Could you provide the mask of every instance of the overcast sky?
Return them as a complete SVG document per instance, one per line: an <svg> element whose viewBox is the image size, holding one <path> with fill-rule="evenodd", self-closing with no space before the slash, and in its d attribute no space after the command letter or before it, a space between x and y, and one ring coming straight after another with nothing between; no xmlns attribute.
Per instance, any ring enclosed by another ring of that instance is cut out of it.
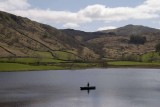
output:
<svg viewBox="0 0 160 107"><path fill-rule="evenodd" d="M160 28L160 0L0 0L0 10L15 14L20 16L27 17L33 20L43 23L48 24L54 27L61 29L70 28L82 30L87 31L94 31L108 29L112 29L118 27L124 26L128 24L141 25L147 26L155 28Z"/></svg>

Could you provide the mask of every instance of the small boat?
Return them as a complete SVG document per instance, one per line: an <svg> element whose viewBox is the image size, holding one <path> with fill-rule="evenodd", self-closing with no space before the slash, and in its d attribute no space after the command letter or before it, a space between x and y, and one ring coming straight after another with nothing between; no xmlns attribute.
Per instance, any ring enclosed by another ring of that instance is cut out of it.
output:
<svg viewBox="0 0 160 107"><path fill-rule="evenodd" d="M90 86L89 82L88 81L87 87L80 87L80 90L84 91L82 90L87 90L89 95L90 90L95 90L97 88L94 86Z"/></svg>
<svg viewBox="0 0 160 107"><path fill-rule="evenodd" d="M94 86L90 87L80 87L81 90L95 90L97 88Z"/></svg>

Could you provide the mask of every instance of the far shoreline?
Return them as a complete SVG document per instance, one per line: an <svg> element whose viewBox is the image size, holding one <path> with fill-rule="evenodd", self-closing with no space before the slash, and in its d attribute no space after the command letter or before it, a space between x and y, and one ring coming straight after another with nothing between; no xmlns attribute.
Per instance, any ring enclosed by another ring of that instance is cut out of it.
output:
<svg viewBox="0 0 160 107"><path fill-rule="evenodd" d="M108 65L103 66L98 63L94 64L96 63L91 64L93 63L74 63L76 64L72 67L60 66L50 66L38 65L34 66L25 64L11 63L0 63L0 72L26 72L39 71L43 71L60 70L76 70L93 69L104 69L115 68L119 69L117 68L135 69L133 68L138 69L160 69L160 63L147 63L139 62L123 61L116 61L112 62L108 62Z"/></svg>

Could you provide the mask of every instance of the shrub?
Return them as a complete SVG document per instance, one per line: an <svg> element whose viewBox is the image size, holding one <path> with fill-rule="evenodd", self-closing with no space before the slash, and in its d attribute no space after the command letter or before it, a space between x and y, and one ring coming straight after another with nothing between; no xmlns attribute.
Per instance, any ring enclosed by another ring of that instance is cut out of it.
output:
<svg viewBox="0 0 160 107"><path fill-rule="evenodd" d="M137 36L133 35L130 37L130 41L128 42L135 44L144 44L146 41L146 37L140 36L139 36L135 35Z"/></svg>

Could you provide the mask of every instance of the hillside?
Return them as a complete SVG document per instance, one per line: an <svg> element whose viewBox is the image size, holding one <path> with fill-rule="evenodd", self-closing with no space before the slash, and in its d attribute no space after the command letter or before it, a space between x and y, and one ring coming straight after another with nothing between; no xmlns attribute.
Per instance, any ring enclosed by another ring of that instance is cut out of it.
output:
<svg viewBox="0 0 160 107"><path fill-rule="evenodd" d="M89 41L87 42L97 44L103 44L103 48L105 55L104 57L108 57L112 59L117 58L124 56L141 55L145 54L146 53L151 52L155 50L155 46L159 41L160 43L160 30L143 26L139 25L129 25L115 29L111 30L100 31L107 34L111 36L100 37L102 38L96 38ZM142 37L146 37L147 40L145 44L133 44L129 42L130 38L132 35L140 36Z"/></svg>
<svg viewBox="0 0 160 107"><path fill-rule="evenodd" d="M136 55L141 55L155 50L155 46L160 40L160 30L143 26L137 25L129 25L112 30L108 30L96 32L87 32L71 29L57 29L48 25L43 24L30 20L30 19L3 12L0 12L0 57L22 57L20 58L27 57L32 58L37 57L41 57L65 60L95 60L104 58L111 59L118 59L123 56ZM134 44L128 43L131 35L145 36L147 40L144 44Z"/></svg>
<svg viewBox="0 0 160 107"><path fill-rule="evenodd" d="M1 52L0 53L0 57L8 57L12 56L17 57L35 57L40 56L44 53L49 52L46 54L51 54L54 58L61 59L61 54L68 54L68 57L73 56L76 58L80 58L82 57L77 55L77 52L86 49L92 52L92 51L83 45L76 39L72 36L69 36L61 31L57 29L47 25L42 24L32 21L29 19L3 12L0 12L0 48Z"/></svg>
<svg viewBox="0 0 160 107"><path fill-rule="evenodd" d="M153 28L147 27L140 25L135 25L129 24L131 25L126 25L126 26L111 30L105 30L100 32L109 33L111 33L112 32L116 34L116 35L123 36L138 35L156 35L160 33L160 30Z"/></svg>

